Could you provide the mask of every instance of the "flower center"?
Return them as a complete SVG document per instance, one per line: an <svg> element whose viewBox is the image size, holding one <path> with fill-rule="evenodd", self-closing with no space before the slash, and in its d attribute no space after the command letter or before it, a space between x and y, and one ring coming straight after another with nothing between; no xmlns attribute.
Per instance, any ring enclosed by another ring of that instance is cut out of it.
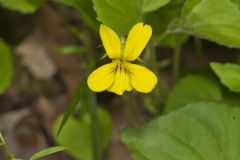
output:
<svg viewBox="0 0 240 160"><path fill-rule="evenodd" d="M119 70L121 71L119 72L123 71L126 71L125 63L127 62L122 59L116 59L112 61L114 62L112 63L115 63L116 67L116 71Z"/></svg>

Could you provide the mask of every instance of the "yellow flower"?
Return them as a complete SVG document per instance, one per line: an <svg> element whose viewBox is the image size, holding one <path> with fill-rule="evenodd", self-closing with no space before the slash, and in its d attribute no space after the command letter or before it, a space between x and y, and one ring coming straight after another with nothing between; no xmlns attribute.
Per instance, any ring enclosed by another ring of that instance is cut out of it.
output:
<svg viewBox="0 0 240 160"><path fill-rule="evenodd" d="M87 82L90 89L96 92L101 92L105 90L121 95L126 91L130 91L134 89L139 92L147 93L153 90L156 84L158 79L154 73L143 66L131 63L131 62L136 60L138 58L150 39L152 34L152 30L151 26L140 23L136 23L130 31L126 40L126 44L122 50L122 44L119 37L113 30L108 27L104 25L100 25L100 35L105 49L108 57L112 59L112 62L104 65L93 71L88 78Z"/></svg>

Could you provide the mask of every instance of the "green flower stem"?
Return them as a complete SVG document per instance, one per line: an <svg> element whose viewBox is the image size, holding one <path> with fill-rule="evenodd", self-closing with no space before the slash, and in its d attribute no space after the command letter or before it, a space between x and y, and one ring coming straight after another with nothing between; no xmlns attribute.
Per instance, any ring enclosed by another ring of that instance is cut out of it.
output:
<svg viewBox="0 0 240 160"><path fill-rule="evenodd" d="M101 139L100 137L101 135L99 121L97 111L97 105L96 94L91 91L88 89L87 93L88 95L88 104L90 112L92 125L92 144L93 156L93 160L101 160Z"/></svg>
<svg viewBox="0 0 240 160"><path fill-rule="evenodd" d="M97 102L96 93L92 92L90 89L86 88L86 94L87 102L86 102L89 109L90 114L91 116L92 134L92 146L93 160L101 160L102 158L102 153L101 148L102 144L101 139L101 131L97 110ZM96 62L95 60L91 60L88 66L87 70L88 74L89 74L92 69L95 66Z"/></svg>
<svg viewBox="0 0 240 160"><path fill-rule="evenodd" d="M194 42L197 56L200 64L203 64L205 61L204 53L201 39L197 37L194 37Z"/></svg>
<svg viewBox="0 0 240 160"><path fill-rule="evenodd" d="M138 108L137 110L136 107L137 105L135 100L133 100L134 96L132 93L125 93L122 97L125 105L127 108L127 110L132 117L133 117L133 122L132 120L133 125L137 125L140 124L141 120L142 122L140 113L141 112Z"/></svg>
<svg viewBox="0 0 240 160"><path fill-rule="evenodd" d="M176 44L175 48L174 48L173 63L172 73L173 81L175 82L177 79L179 75L180 66L181 50L181 46L180 44Z"/></svg>
<svg viewBox="0 0 240 160"><path fill-rule="evenodd" d="M152 67L153 71L154 71L158 78L159 79L160 75L159 77L159 67L157 58L156 54L157 56L156 47L154 45L150 44L149 47L150 60ZM159 97L160 96L160 92L165 98L165 88L162 80L159 80L158 81L158 89L159 91L157 96Z"/></svg>
<svg viewBox="0 0 240 160"><path fill-rule="evenodd" d="M97 100L96 93L92 92L87 86L86 89L86 94L87 102L86 102L91 116L92 138L92 149L93 157L92 155L93 160L102 160L102 152L101 147L102 149L101 132L101 128L97 111ZM95 47L94 40L92 39L90 39L88 43L85 44L89 46L89 53L87 56L88 65L87 70L88 74L87 74L88 76L95 67L97 63L98 58L97 57L98 53Z"/></svg>
<svg viewBox="0 0 240 160"><path fill-rule="evenodd" d="M149 111L154 114L157 115L160 113L159 111L161 105L166 97L166 91L163 82L160 77L159 74L159 67L157 57L156 45L150 43L147 48L146 51L145 55L144 60L148 61L148 63L152 66L150 67L157 76L158 78L158 82L156 88L153 92L153 96L146 96L145 101L146 104L148 108L148 112Z"/></svg>

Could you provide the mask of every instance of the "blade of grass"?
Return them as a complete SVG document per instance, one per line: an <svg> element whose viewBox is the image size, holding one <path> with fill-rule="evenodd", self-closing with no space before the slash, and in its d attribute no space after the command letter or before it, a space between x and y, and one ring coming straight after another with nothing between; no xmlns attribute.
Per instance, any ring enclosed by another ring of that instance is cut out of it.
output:
<svg viewBox="0 0 240 160"><path fill-rule="evenodd" d="M51 154L65 150L65 148L61 146L57 146L55 147L51 147L40 151L34 154L29 160L35 160L45 156L47 156Z"/></svg>
<svg viewBox="0 0 240 160"><path fill-rule="evenodd" d="M80 99L82 97L83 91L82 83L84 83L83 81L79 86L76 92L70 102L67 107L67 109L64 114L64 116L61 122L60 126L58 130L57 135L59 135L67 121L74 110L76 108L81 106Z"/></svg>
<svg viewBox="0 0 240 160"><path fill-rule="evenodd" d="M80 84L78 88L70 102L67 107L67 110L65 112L59 128L57 134L58 136L61 132L61 131L69 118L72 113L77 107L81 107L81 101L84 94L86 94L85 92L87 85L87 76L92 69L94 65L94 63L90 63L87 69L86 68L86 73L84 74L83 79Z"/></svg>

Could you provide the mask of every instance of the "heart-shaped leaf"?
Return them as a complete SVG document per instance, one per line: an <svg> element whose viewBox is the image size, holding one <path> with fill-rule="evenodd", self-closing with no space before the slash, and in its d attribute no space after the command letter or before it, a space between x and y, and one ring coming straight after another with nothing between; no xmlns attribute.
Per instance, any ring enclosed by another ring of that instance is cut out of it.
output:
<svg viewBox="0 0 240 160"><path fill-rule="evenodd" d="M122 132L121 135L122 140L132 154L135 160L235 160L239 159L240 155L239 147L240 143L240 107L233 108L229 106L217 103L201 102L202 103L191 104L186 107L159 118L141 127L128 129Z"/></svg>
<svg viewBox="0 0 240 160"><path fill-rule="evenodd" d="M183 9L182 16L182 28L187 32L192 34L224 45L230 47L235 47L240 48L240 13L239 4L235 2L235 3L231 0L188 0L185 4Z"/></svg>
<svg viewBox="0 0 240 160"><path fill-rule="evenodd" d="M204 76L194 75L188 75L180 80L174 87L172 91L169 94L166 105L165 110L165 112L170 112L170 111L178 109L190 103L194 103L204 101L221 101L222 99L222 93L220 88L216 82L209 78Z"/></svg>
<svg viewBox="0 0 240 160"><path fill-rule="evenodd" d="M139 21L142 21L142 18L146 12L154 11L155 10L167 4L171 0L93 0L94 6L94 8L97 14L98 18L99 21L115 30L120 36L126 36L132 26Z"/></svg>

